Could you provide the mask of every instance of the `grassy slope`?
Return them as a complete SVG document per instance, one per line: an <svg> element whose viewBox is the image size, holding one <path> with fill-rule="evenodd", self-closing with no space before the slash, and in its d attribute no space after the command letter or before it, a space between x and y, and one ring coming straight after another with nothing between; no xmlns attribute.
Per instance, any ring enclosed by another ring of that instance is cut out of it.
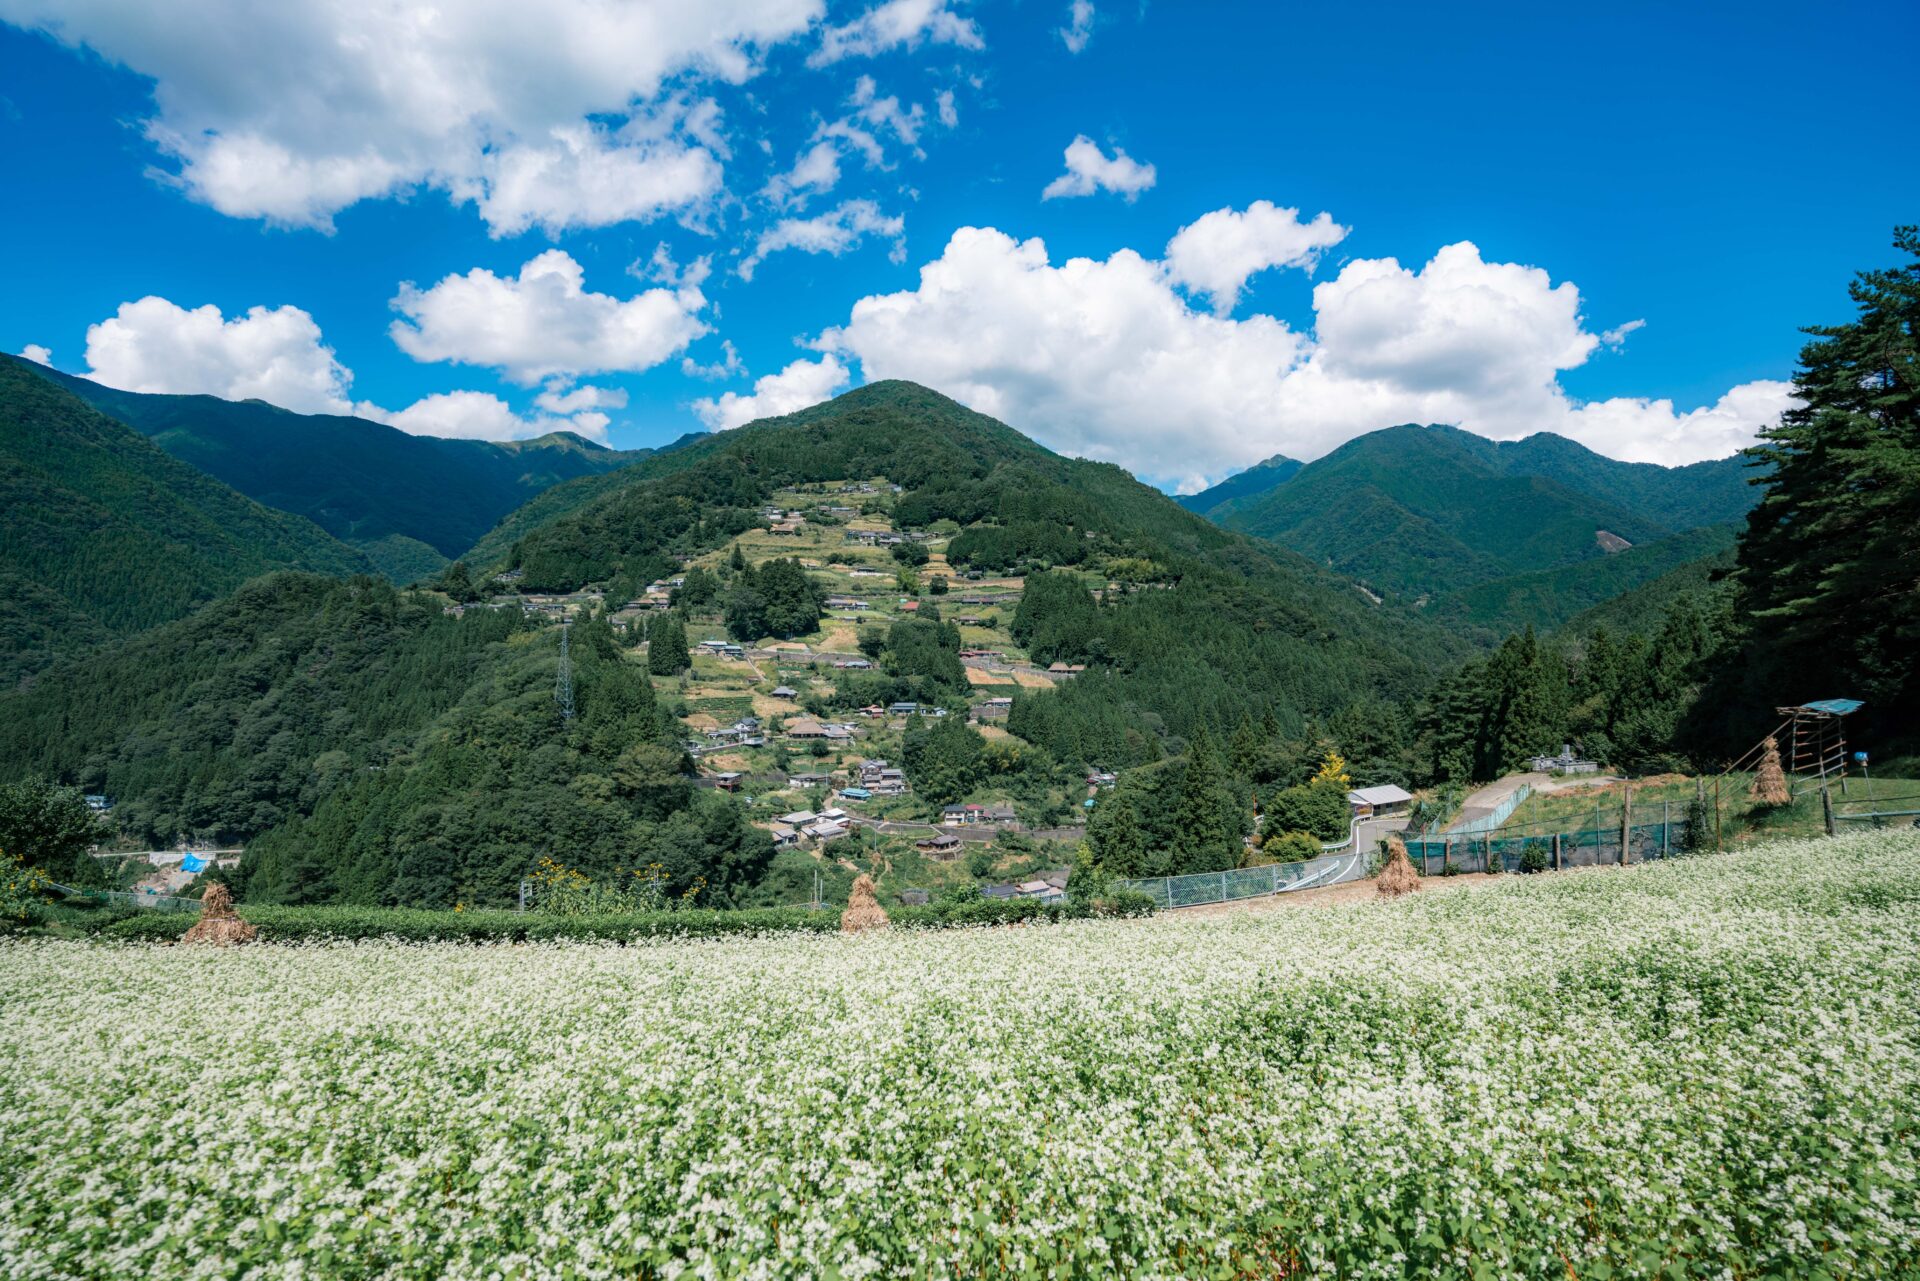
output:
<svg viewBox="0 0 1920 1281"><path fill-rule="evenodd" d="M337 574L368 571L367 560L303 518L264 507L160 449L14 361L0 363L0 503L8 514L0 532L0 570L12 576L8 613L15 623L48 615L55 600L105 633L123 633L177 618L255 575L287 567ZM0 679L16 677L24 665L16 660Z"/></svg>
<svg viewBox="0 0 1920 1281"><path fill-rule="evenodd" d="M153 395L125 392L15 360L14 364L55 382L155 442L169 454L221 480L263 504L307 517L335 536L367 549L376 561L405 581L428 563L415 549L398 558L382 541L402 536L449 558L461 555L504 515L544 489L584 475L596 475L625 465L648 451L611 451L563 431L528 441L502 443L418 436L360 418L298 414L258 401L234 402L210 396Z"/></svg>

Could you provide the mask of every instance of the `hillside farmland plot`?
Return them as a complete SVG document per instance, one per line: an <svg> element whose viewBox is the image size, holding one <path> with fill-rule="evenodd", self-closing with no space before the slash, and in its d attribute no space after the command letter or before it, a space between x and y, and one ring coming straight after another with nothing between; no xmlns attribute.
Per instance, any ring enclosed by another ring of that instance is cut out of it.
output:
<svg viewBox="0 0 1920 1281"><path fill-rule="evenodd" d="M1637 868L1510 879L1485 889L1385 904L1230 918L629 946L263 946L223 952L42 941L0 946L0 1271L11 1277L964 1276L1893 1276L1920 1267L1920 840L1871 834Z"/></svg>

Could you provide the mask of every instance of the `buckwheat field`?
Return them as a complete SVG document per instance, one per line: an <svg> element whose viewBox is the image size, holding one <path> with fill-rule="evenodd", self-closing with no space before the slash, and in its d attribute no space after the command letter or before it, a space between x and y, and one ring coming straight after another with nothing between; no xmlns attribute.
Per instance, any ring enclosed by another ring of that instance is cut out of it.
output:
<svg viewBox="0 0 1920 1281"><path fill-rule="evenodd" d="M1920 1253L1920 842L1910 832L1808 842L1642 868L1514 878L1488 888L1344 908L1039 927L606 945L257 946L223 951L42 941L0 945L0 1269L7 1277L935 1277L968 1276L1716 1277L1913 1275Z"/></svg>

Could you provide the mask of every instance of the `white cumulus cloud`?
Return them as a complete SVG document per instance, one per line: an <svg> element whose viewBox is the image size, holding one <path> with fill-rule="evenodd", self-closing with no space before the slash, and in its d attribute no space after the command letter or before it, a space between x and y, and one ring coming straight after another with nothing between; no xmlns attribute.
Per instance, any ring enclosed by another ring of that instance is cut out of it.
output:
<svg viewBox="0 0 1920 1281"><path fill-rule="evenodd" d="M679 121L680 144L594 135L589 120L645 119L667 81L743 82L757 72L764 50L812 31L824 14L823 0L547 0L449 0L431 6L376 0L265 4L251 0L0 0L0 20L38 30L154 79L155 115L145 123L148 137L178 165L175 180L191 197L230 215L322 229L352 203L428 186L477 202L496 227L590 225L704 197L714 159L712 115L694 113ZM836 39L848 48L894 40L901 23L877 12ZM924 16L927 39L959 35L954 14Z"/></svg>
<svg viewBox="0 0 1920 1281"><path fill-rule="evenodd" d="M722 430L740 426L758 419L789 414L829 399L849 384L850 373L843 362L831 352L816 359L798 359L779 372L758 378L750 395L728 392L717 398L704 398L694 401L695 414L712 430Z"/></svg>
<svg viewBox="0 0 1920 1281"><path fill-rule="evenodd" d="M536 413L522 417L498 396L469 390L432 394L397 412L351 398L352 374L325 342L319 326L307 312L295 306L255 307L229 320L212 304L189 309L154 295L121 305L114 315L87 329L87 376L105 385L143 393L212 395L230 400L258 399L297 412L356 416L418 434L497 440L522 439L564 429L604 441L610 420L604 409L625 406L627 393L618 389L552 385L535 400Z"/></svg>
<svg viewBox="0 0 1920 1281"><path fill-rule="evenodd" d="M1112 157L1106 156L1099 145L1085 135L1078 135L1064 151L1066 172L1052 181L1042 192L1042 200L1087 196L1103 191L1117 193L1130 200L1156 184L1156 171L1154 165L1137 163L1117 146Z"/></svg>
<svg viewBox="0 0 1920 1281"><path fill-rule="evenodd" d="M836 257L856 247L869 235L892 240L891 260L899 262L905 259L904 218L886 215L871 200L849 200L832 210L810 219L786 219L761 233L751 253L738 265L737 272L741 278L750 280L759 264L769 255L786 250L797 250L811 254L824 253Z"/></svg>
<svg viewBox="0 0 1920 1281"><path fill-rule="evenodd" d="M1091 0L1072 0L1069 9L1068 24L1058 32L1070 53L1078 54L1083 51L1091 39L1095 15L1095 7Z"/></svg>
<svg viewBox="0 0 1920 1281"><path fill-rule="evenodd" d="M42 345L29 343L25 345L19 354L25 359L51 368L52 362L52 354L49 348Z"/></svg>
<svg viewBox="0 0 1920 1281"><path fill-rule="evenodd" d="M604 443L609 417L597 410L585 409L565 415L542 413L524 417L515 413L504 400L487 392L457 391L428 395L398 413L365 413L361 414L412 434L451 438L501 441L528 439L564 429Z"/></svg>
<svg viewBox="0 0 1920 1281"><path fill-rule="evenodd" d="M1558 374L1586 362L1601 340L1583 327L1577 288L1531 266L1486 261L1470 242L1445 246L1417 270L1390 259L1354 260L1313 291L1316 327L1305 334L1264 313L1236 319L1192 306L1176 287L1172 267L1123 248L1104 260L1077 258L1054 264L1040 239L1019 241L992 228L957 230L938 258L922 266L918 288L858 300L845 323L825 330L812 345L857 364L866 379L911 378L1003 419L1063 452L1119 463L1148 478L1191 492L1275 452L1310 460L1367 431L1406 422L1451 423L1498 439L1555 430L1613 456L1677 464L1728 454L1776 419L1789 391L1782 383L1756 382L1733 388L1713 406L1682 413L1668 401L1625 398L1580 404L1559 385Z"/></svg>
<svg viewBox="0 0 1920 1281"><path fill-rule="evenodd" d="M514 235L538 225L553 237L572 227L598 227L624 221L648 221L670 212L696 209L719 193L724 178L721 163L710 150L669 138L626 141L604 129L582 123L554 128L545 142L524 144L491 152L481 161L479 178L457 188L472 195L493 236Z"/></svg>
<svg viewBox="0 0 1920 1281"><path fill-rule="evenodd" d="M350 399L351 374L323 342L320 328L309 313L295 306L255 307L228 320L212 303L188 310L158 296L121 304L115 315L88 328L85 349L90 378L109 386L134 392L213 395L232 400L259 399L299 412L345 414L354 411Z"/></svg>
<svg viewBox="0 0 1920 1281"><path fill-rule="evenodd" d="M955 12L948 0L885 0L849 23L824 29L818 49L809 58L810 66L824 66L848 57L873 56L899 47L912 48L924 42L980 50L985 43L977 24Z"/></svg>
<svg viewBox="0 0 1920 1281"><path fill-rule="evenodd" d="M518 383L529 384L554 376L643 371L664 362L710 330L699 315L707 305L698 283L703 270L671 287L653 287L627 300L585 290L583 268L567 252L553 248L526 262L516 276L501 277L483 268L447 277L425 290L406 282L392 303L401 316L389 328L394 342L416 360L452 362L492 367Z"/></svg>
<svg viewBox="0 0 1920 1281"><path fill-rule="evenodd" d="M1180 230L1166 246L1165 261L1171 279L1194 292L1210 295L1216 315L1230 315L1248 278L1273 267L1300 267L1311 273L1323 251L1342 240L1349 232L1324 211L1308 222L1301 222L1298 209L1278 207L1265 200L1253 202L1243 213L1229 208L1213 211Z"/></svg>

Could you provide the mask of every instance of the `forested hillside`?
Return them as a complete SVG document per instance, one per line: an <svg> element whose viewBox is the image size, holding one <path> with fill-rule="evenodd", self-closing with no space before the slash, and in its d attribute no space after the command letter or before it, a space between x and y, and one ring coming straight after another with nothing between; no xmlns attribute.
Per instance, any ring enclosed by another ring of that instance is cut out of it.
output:
<svg viewBox="0 0 1920 1281"><path fill-rule="evenodd" d="M174 459L125 426L99 413L79 399L8 358L0 366L0 595L0 689L45 665L53 656L182 616L255 575L283 567L349 574L369 568L364 558L303 518L264 507L198 470Z"/></svg>
<svg viewBox="0 0 1920 1281"><path fill-rule="evenodd" d="M567 721L553 696L560 630L524 622L518 609L445 616L439 599L405 592L370 577L345 580L286 574L259 579L201 614L140 635L109 651L60 665L26 693L0 697L0 762L7 777L61 777L116 798L115 821L126 833L165 843L180 837L249 842L240 883L252 901L506 905L539 851L563 851L569 864L602 876L659 861L680 890L701 879L722 899L751 880L772 852L763 834L746 826L731 800L693 791L688 762L641 666L623 661L604 621L575 626L571 640L575 717Z"/></svg>
<svg viewBox="0 0 1920 1281"><path fill-rule="evenodd" d="M1429 617L1452 628L1481 629L1495 638L1531 626L1541 630L1558 629L1583 614L1645 590L1678 571L1691 571L1690 581L1704 582L1711 567L1729 567L1737 529L1730 525L1713 525L1676 534L1610 555L1554 569L1525 573L1478 584L1433 600L1424 610Z"/></svg>
<svg viewBox="0 0 1920 1281"><path fill-rule="evenodd" d="M1454 428L1401 426L1364 435L1305 467L1285 483L1220 510L1226 526L1278 541L1392 598L1420 602L1518 574L1540 573L1589 562L1687 530L1740 519L1755 499L1744 460L1730 459L1673 469L1614 461L1558 436L1540 434L1515 442L1495 442ZM1613 582L1632 586L1618 570Z"/></svg>
<svg viewBox="0 0 1920 1281"><path fill-rule="evenodd" d="M361 418L299 414L259 401L236 402L202 395L160 395L125 392L7 356L6 363L55 382L103 413L134 428L170 454L268 506L307 517L334 536L359 548L388 576L403 583L424 576L467 551L503 517L548 487L577 477L604 474L645 456L651 451L613 451L563 431L527 441L497 442L419 436Z"/></svg>

